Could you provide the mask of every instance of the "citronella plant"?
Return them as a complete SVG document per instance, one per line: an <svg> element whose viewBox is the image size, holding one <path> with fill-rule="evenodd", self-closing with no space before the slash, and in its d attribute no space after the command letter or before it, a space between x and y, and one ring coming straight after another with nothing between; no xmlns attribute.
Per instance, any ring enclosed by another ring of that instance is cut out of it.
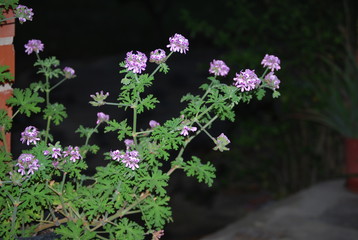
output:
<svg viewBox="0 0 358 240"><path fill-rule="evenodd" d="M187 176L194 177L199 181L211 186L215 177L215 166L210 162L206 162L195 156L188 158L183 156L188 145L201 133L212 139L214 150L227 151L230 141L224 133L214 137L209 131L216 120L235 120L234 107L240 103L248 104L254 96L260 101L268 88L273 91L273 97L278 97L279 81L274 72L280 69L280 60L272 55L266 55L261 62L265 69L259 78L254 70L246 69L238 72L230 85L222 83L219 79L228 75L229 67L221 60L213 60L210 64L209 72L212 76L201 87L202 95L187 94L181 99L188 104L178 115L162 123L152 120L145 126L139 125L138 119L144 111L153 110L160 101L153 95L146 93L146 89L153 85L155 74L166 74L170 71L167 62L168 58L177 53L184 54L189 50L189 41L179 33L169 38L168 56L163 48L152 51L149 56L139 51L128 52L124 61L120 63L120 72L123 76L119 88L119 93L107 93L100 91L90 96L90 104L95 107L109 105L132 112L129 119L111 119L109 115L99 111L92 127L80 126L77 131L83 139L83 146L73 146L68 143L62 143L51 135L51 126L60 124L67 116L64 105L51 102L51 94L59 85L75 76L75 71L70 67L60 68L60 63L55 57L41 58L39 53L44 50L44 46L40 40L30 40L25 46L26 53L36 55L35 66L42 77L41 81L31 84L27 89L14 89L14 96L6 102L16 110L11 118L2 112L0 121L3 132L10 132L13 118L23 115L42 114L44 121L43 126L29 126L22 132L20 142L27 147L19 156L12 156L2 145L0 155L1 162L0 181L0 236L6 239L36 235L51 228L61 239L120 239L133 240L148 239L159 240L164 234L165 225L173 219L167 189L169 177L177 170L185 172ZM97 153L99 146L91 145L90 137L99 131L116 132L118 147L96 158L106 160L108 165L97 167L94 176L85 176L81 171L87 168L86 157L88 152ZM152 73L146 73L147 62L158 65ZM117 94L117 102L111 102L107 100L110 94ZM7 141L2 135L1 141Z"/></svg>

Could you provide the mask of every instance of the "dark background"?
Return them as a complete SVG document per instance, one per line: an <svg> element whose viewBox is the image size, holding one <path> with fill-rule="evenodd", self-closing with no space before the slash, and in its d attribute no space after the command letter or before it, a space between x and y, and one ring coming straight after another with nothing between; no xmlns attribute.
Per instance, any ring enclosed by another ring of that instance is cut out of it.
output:
<svg viewBox="0 0 358 240"><path fill-rule="evenodd" d="M167 62L171 70L166 76L158 74L156 78L157 86L149 89L162 101L156 109L143 115L139 126L146 128L149 120L153 119L162 122L178 114L183 105L179 103L180 97L187 92L195 93L208 75L209 62L213 59L223 59L231 69L229 76L223 80L230 84L235 73L246 68L256 69L261 74L260 62L266 53L279 56L282 69L277 74L281 81L281 99L273 100L269 94L262 102L255 101L237 109L238 117L236 123L216 123L212 130L214 136L224 132L231 139L230 152L218 153L211 151L213 144L203 136L193 143L188 152L213 162L219 171L215 186L210 189L192 179L188 179L180 173L174 174L169 191L173 194L174 222L168 226L168 238L175 239L194 239L214 231L250 210L265 203L285 196L324 179L342 176L342 137L327 127L304 119L300 113L306 109L320 109L324 101L316 88L323 82L330 85L329 73L323 59L331 59L338 64L348 49L354 53L356 49L357 30L357 1L316 0L288 1L282 0L184 1L123 1L119 0L95 1L43 1L37 0L21 3L34 9L34 20L21 25L17 23L14 43L16 51L16 87L26 86L40 77L32 67L36 56L25 54L23 45L30 39L40 39L45 45L45 50L40 56L57 56L61 61L61 66L70 66L74 68L78 77L62 84L53 95L53 101L65 102L69 117L62 126L53 128L56 136L63 144L81 145L84 141L76 134L71 135L80 124L90 127L95 125L97 111L102 111L119 120L129 117L124 112L112 107L95 108L88 105L89 95L101 90L110 91L110 100L115 101L120 86L119 63L124 60L126 51L139 50L149 55L150 51L159 48L166 49L168 38L179 32L190 40L189 52L185 55L176 54ZM45 124L40 119L14 120L13 145L15 158L22 147L18 141L21 132L30 123L39 128ZM215 215L215 209L220 212L217 196L224 196L246 206L238 211L236 216ZM91 141L101 146L103 152L123 146L112 136L99 133ZM89 164L93 166L105 164L101 154L89 157ZM209 218L216 218L217 222L211 224Z"/></svg>

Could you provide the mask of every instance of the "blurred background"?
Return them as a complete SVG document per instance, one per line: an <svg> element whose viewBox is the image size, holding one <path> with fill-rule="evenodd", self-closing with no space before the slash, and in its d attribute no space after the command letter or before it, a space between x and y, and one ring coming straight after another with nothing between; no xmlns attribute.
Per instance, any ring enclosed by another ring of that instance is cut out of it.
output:
<svg viewBox="0 0 358 240"><path fill-rule="evenodd" d="M233 123L216 123L211 130L215 137L223 132L231 139L230 152L220 153L212 151L214 144L203 136L193 143L187 153L212 162L218 170L215 185L210 188L178 173L174 174L169 191L172 196L174 223L168 224L166 239L196 239L215 231L234 220L263 205L282 198L318 182L343 176L343 139L357 136L346 134L354 130L346 128L358 122L357 113L358 99L353 89L358 89L356 70L358 19L358 2L353 0L256 0L190 1L110 0L102 1L80 0L44 1L19 1L34 10L34 20L21 25L17 23L14 41L16 53L16 76L15 87L27 86L39 77L33 67L35 56L25 54L23 45L30 39L39 39L45 44L45 50L40 56L57 56L63 66L75 68L77 77L62 84L53 95L53 102L64 102L69 116L61 127L53 127L56 137L62 142L80 146L84 141L74 132L80 124L86 127L94 127L96 119L96 113L100 111L120 120L128 117L125 112L113 107L95 108L89 105L90 95L102 90L110 93L110 100L115 101L120 86L119 63L124 60L126 52L138 50L147 54L158 48L166 49L169 37L178 32L190 40L189 52L185 55L176 54L169 59L168 64L171 70L167 75L157 74L157 85L149 89L161 101L157 108L143 115L139 126L147 129L149 120L153 119L162 122L177 115L184 106L179 102L182 95L188 92L199 93L198 87L203 83L208 75L209 63L214 59L224 60L231 69L230 75L222 80L230 85L236 72L248 68L263 72L260 63L266 53L278 56L281 60L281 70L276 73L281 81L281 98L273 100L269 94L260 102L254 101L248 105L242 105L237 108L237 121ZM99 133L93 137L92 142L101 146L102 150L98 155L89 156L88 162L93 167L87 171L90 175L96 166L105 164L101 153L123 146L114 137ZM40 118L15 120L12 143L15 158L21 150L19 142L20 134L29 123L37 127L45 126Z"/></svg>

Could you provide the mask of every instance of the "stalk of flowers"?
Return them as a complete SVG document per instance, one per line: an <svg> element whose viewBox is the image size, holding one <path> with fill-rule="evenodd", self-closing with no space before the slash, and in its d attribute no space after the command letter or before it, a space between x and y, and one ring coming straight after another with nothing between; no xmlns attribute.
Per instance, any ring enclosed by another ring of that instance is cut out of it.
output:
<svg viewBox="0 0 358 240"><path fill-rule="evenodd" d="M25 47L28 54L35 53L38 57L36 64L45 77L45 82L33 85L31 89L35 93L46 92L46 105L43 118L47 121L44 141L37 130L33 125L26 128L20 140L33 148L25 155L20 155L16 166L18 171L11 175L14 184L19 175L29 175L28 180L17 184L28 190L24 193L11 193L11 199L18 199L24 209L30 208L35 214L29 215L19 213L25 222L38 222L34 231L38 232L51 227L64 238L72 238L75 233L78 239L104 238L104 232L112 239L142 240L148 233L156 240L163 236L165 224L171 220L171 213L166 188L169 178L174 171L181 169L189 176L193 176L211 186L215 177L215 168L211 162L203 162L195 156L184 160L184 153L189 143L203 132L214 141L214 150L226 151L230 140L223 132L215 139L210 132L211 127L216 120L235 120L234 106L242 102L246 103L266 87L276 90L279 84L278 80L270 73L280 68L276 59L271 57L262 62L265 68L273 70L268 74L264 73L265 78L258 78L254 70L241 70L229 85L220 82L218 78L227 76L230 69L223 60L213 60L210 64L209 73L215 75L200 87L206 92L197 96L189 94L183 97L182 101L187 102L187 107L180 112L179 116L160 123L152 119L143 131L137 118L143 111L153 109L159 101L151 94L145 94L146 88L152 85L156 73L167 73L169 68L166 64L167 59L175 53L185 54L189 49L189 41L182 35L177 33L170 38L167 47L171 51L168 55L160 48L150 52L149 62L157 64L157 68L150 74L145 73L148 59L144 53L139 51L131 51L126 54L125 61L119 65L125 69L120 72L126 74L122 80L122 86L116 102L108 102L109 93L97 92L91 96L90 104L94 106L112 105L132 111L132 118L119 121L102 112L97 112L96 126L92 128L79 127L76 132L85 138L85 144L81 147L71 145L63 148L58 141L54 144L48 143L50 123L60 123L65 116L63 107L57 103L51 104L49 93L64 81L51 85L50 79L63 75L65 80L75 77L75 71L71 68L58 69L58 59L50 58L41 61L38 53L43 50L43 44L35 39ZM112 150L104 155L111 161L105 166L97 168L92 178L79 174L87 166L83 160L87 151L96 152L97 147L89 144L89 139L101 124L105 125L104 132L115 132L119 141L124 143L125 149ZM14 239L19 221L7 207L0 218L1 223L12 221L10 236ZM141 214L142 227L131 218L132 214ZM36 198L31 197L35 205L27 205L30 192L37 192ZM41 216L43 208L48 209L50 214L40 219L34 216ZM165 160L170 162L169 170L162 165ZM56 176L63 176L61 181L51 180ZM83 180L90 180L90 184L84 185ZM59 222L68 224L58 226ZM276 60L276 66L271 60Z"/></svg>
<svg viewBox="0 0 358 240"><path fill-rule="evenodd" d="M11 20L17 18L18 18L19 21L21 25L22 24L27 21L32 21L33 19L33 14L34 16L33 9L28 7L24 5L17 5L14 11L15 16L14 17L6 18L2 18L0 21L1 22ZM13 9L14 8L14 4L10 4L10 7L11 5Z"/></svg>

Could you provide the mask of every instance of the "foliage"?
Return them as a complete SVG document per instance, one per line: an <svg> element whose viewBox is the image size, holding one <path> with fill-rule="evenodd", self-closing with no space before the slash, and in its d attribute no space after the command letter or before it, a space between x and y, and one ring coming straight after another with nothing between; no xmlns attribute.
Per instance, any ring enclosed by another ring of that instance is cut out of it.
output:
<svg viewBox="0 0 358 240"><path fill-rule="evenodd" d="M102 112L98 112L95 127L80 126L76 131L85 140L82 146L65 145L51 135L52 125L59 125L67 117L65 105L51 102L51 93L61 84L74 77L74 70L68 67L61 69L59 60L53 56L42 60L39 53L43 48L33 48L37 58L34 66L38 68L37 73L43 77L24 89L14 89L14 96L6 102L17 110L11 118L4 112L0 112L0 121L3 132L2 140L5 144L4 132L11 132L11 121L22 114L29 118L39 113L44 120L43 129L39 130L33 126L28 126L21 135L21 141L28 146L17 159L1 147L2 164L7 168L0 171L0 236L6 239L29 236L51 228L64 239L123 239L136 240L145 238L163 229L168 222L173 220L167 188L170 176L176 170L181 169L189 176L212 187L215 176L215 168L212 162L204 162L194 155L190 160L184 158L184 153L189 143L201 133L207 135L220 150L227 150L226 145L231 143L223 133L216 139L209 132L216 119L235 121L235 105L249 103L255 95L260 101L267 90L273 90L273 97L277 97L278 93L265 78L268 68L264 72L260 78L256 77L252 90L222 83L214 71L215 77L208 77L208 81L200 87L203 91L202 95L185 95L182 100L188 104L180 113L180 117L174 117L161 124L154 122L149 129L138 126L138 116L145 111L153 109L160 102L153 94L146 94L146 90L153 85L155 73L168 73L169 68L165 62L174 52L178 52L174 47L151 74L143 73L128 68L128 59L120 65L123 76L117 97L117 102L106 102L107 94L97 93L90 102L94 106L111 105L132 112L132 118L124 119L111 119ZM125 150L120 143L117 149L106 153L102 156L96 156L99 160L104 159L109 160L108 164L97 168L93 175L87 176L82 172L87 168L86 157L87 152L97 153L99 146L89 144L92 134L98 133L104 124L103 133L115 132L119 141L124 140ZM33 40L32 44L38 44L37 40ZM162 164L165 160L170 164Z"/></svg>

